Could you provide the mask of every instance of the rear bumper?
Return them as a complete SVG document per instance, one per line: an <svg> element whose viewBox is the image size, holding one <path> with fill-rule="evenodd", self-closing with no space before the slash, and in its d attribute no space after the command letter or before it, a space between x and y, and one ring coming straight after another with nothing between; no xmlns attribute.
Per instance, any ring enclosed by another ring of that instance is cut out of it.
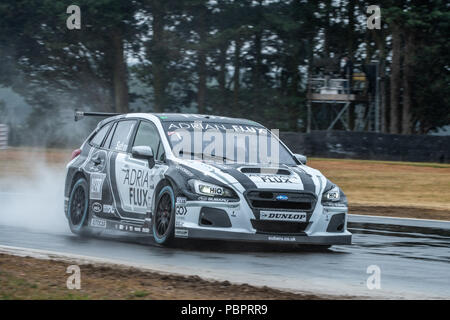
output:
<svg viewBox="0 0 450 320"><path fill-rule="evenodd" d="M200 239L221 240L251 242L268 243L274 243L316 245L350 245L351 243L352 234L347 231L339 233L323 233L316 235L294 235L276 234L254 233L249 233L215 230L195 228L176 228L175 235L178 238Z"/></svg>

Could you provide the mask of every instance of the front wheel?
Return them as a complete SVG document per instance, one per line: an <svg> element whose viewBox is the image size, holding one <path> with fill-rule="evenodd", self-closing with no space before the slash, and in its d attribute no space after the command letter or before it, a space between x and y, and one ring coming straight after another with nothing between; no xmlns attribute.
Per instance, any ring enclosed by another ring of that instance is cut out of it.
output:
<svg viewBox="0 0 450 320"><path fill-rule="evenodd" d="M68 208L68 218L70 230L75 234L82 234L85 228L87 222L88 208L89 196L88 198L89 191L88 182L83 178L79 178L76 182L73 187L70 194Z"/></svg>
<svg viewBox="0 0 450 320"><path fill-rule="evenodd" d="M175 197L173 189L171 186L167 185L162 188L159 193L155 203L155 209L153 213L152 222L152 226L154 238L156 243L163 245L169 245L173 243L174 237L175 213Z"/></svg>

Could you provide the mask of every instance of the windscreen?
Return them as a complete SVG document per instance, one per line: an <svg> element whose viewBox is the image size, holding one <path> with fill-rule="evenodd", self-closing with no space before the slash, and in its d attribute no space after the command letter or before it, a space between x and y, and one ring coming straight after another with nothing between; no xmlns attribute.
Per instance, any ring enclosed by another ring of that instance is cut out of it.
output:
<svg viewBox="0 0 450 320"><path fill-rule="evenodd" d="M164 121L163 126L174 155L178 158L208 161L223 163L282 165L297 165L289 151L282 145L274 134L264 127L256 125L216 122L178 121Z"/></svg>

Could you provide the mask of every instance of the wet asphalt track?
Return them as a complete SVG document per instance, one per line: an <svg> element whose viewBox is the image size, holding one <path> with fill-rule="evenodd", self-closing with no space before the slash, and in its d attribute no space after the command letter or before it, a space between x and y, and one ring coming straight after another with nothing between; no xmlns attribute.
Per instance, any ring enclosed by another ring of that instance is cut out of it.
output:
<svg viewBox="0 0 450 320"><path fill-rule="evenodd" d="M450 299L450 222L440 222L357 216L350 216L349 228L353 235L353 246L335 246L324 252L312 252L285 247L201 241L191 241L172 249L157 247L148 236L137 239L126 236L116 237L106 236L84 239L71 234L68 228L45 230L0 224L0 245L52 251L113 260L122 263L140 264L153 269L189 275L197 275L208 278L268 286L296 291L303 291L328 294L367 296L375 298L439 298ZM367 268L373 264L381 269L381 289L369 290L366 285ZM8 212L2 212L1 204L6 194L0 197L0 217Z"/></svg>

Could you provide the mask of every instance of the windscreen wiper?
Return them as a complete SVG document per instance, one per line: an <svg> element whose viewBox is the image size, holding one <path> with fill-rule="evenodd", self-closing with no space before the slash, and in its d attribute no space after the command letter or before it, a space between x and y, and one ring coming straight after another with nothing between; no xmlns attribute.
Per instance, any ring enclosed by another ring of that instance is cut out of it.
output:
<svg viewBox="0 0 450 320"><path fill-rule="evenodd" d="M230 159L223 156L219 156L212 154L199 153L189 152L184 152L183 150L179 150L179 155L185 155L183 154L189 155L200 158L203 160L207 157L207 159L219 159L223 161L229 161L234 162L234 161Z"/></svg>

